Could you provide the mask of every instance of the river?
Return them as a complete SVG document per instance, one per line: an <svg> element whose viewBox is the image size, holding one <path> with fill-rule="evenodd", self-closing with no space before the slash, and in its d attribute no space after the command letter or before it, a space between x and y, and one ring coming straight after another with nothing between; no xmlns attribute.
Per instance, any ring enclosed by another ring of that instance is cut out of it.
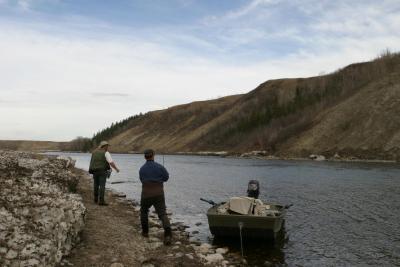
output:
<svg viewBox="0 0 400 267"><path fill-rule="evenodd" d="M259 180L261 185L260 199L283 204L294 204L287 212L285 229L287 240L279 246L244 244L244 252L249 263L253 265L261 265L266 260L278 265L291 266L400 266L400 166L395 164L322 162L267 160L194 156L157 155L156 161L163 163L170 173L170 179L165 188L168 210L173 213L172 221L180 221L190 226L188 232L199 231L192 237L203 242L213 242L205 214L210 205L200 201L200 197L211 199L217 202L225 200L232 196L245 195L248 181L252 179ZM144 160L142 155L113 154L113 159L121 170L120 174L114 173L107 183L107 187L126 194L128 198L139 200L141 187L138 176L138 171ZM77 160L77 167L88 170L90 154L70 153L61 153ZM238 249L237 244L227 244L234 250ZM110 182L123 182L117 184Z"/></svg>

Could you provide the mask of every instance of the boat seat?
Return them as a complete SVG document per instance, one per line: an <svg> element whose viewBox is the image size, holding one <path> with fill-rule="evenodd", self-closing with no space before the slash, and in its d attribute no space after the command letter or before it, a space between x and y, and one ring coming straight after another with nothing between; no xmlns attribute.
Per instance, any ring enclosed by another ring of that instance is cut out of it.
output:
<svg viewBox="0 0 400 267"><path fill-rule="evenodd" d="M246 215L251 214L253 209L252 209L254 205L254 198L248 197L231 197L229 201L229 210L239 214Z"/></svg>

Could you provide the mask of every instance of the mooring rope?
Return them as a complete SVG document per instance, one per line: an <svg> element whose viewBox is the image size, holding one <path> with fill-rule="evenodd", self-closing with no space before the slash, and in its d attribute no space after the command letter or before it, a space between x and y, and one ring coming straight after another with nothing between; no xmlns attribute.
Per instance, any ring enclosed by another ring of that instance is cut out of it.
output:
<svg viewBox="0 0 400 267"><path fill-rule="evenodd" d="M241 252L242 258L244 258L243 244L242 239L242 234L243 222L239 222L238 224L239 226L240 232L240 236Z"/></svg>

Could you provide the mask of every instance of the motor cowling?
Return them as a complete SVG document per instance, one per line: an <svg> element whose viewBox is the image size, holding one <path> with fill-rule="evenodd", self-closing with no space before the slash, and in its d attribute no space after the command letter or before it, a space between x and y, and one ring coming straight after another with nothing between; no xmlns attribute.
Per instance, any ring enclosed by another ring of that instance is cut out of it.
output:
<svg viewBox="0 0 400 267"><path fill-rule="evenodd" d="M259 195L260 191L260 186L259 181L255 180L250 180L248 184L247 195L249 197L255 198L257 199Z"/></svg>

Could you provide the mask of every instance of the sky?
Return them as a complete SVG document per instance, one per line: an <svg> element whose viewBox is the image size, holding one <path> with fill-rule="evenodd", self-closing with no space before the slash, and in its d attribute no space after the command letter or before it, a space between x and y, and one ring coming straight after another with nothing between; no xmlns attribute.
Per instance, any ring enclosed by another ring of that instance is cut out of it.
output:
<svg viewBox="0 0 400 267"><path fill-rule="evenodd" d="M79 136L91 137L96 132L115 122L136 114L165 108L194 101L214 99L218 97L249 92L263 82L270 79L314 76L332 72L351 63L371 60L387 49L396 52L400 50L400 0L247 0L113 0L0 0L0 139L11 140L42 140L67 141Z"/></svg>

